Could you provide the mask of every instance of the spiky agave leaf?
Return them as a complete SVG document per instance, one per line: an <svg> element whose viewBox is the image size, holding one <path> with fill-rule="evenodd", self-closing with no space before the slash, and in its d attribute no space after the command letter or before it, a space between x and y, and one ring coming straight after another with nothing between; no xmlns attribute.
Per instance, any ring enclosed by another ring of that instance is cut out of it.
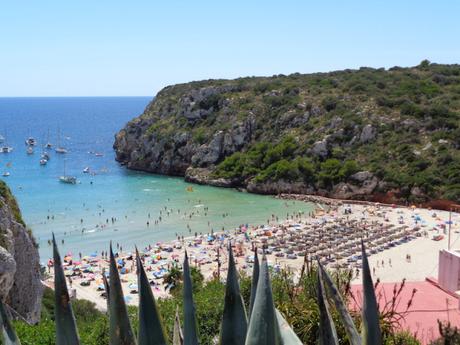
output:
<svg viewBox="0 0 460 345"><path fill-rule="evenodd" d="M110 264L109 279L109 292L108 296L109 302L109 313L110 325L109 336L111 345L135 345L136 343L133 331L130 322L125 302L120 279L111 244L110 245Z"/></svg>
<svg viewBox="0 0 460 345"><path fill-rule="evenodd" d="M187 253L185 250L185 254L183 268L183 297L184 319L184 345L198 345L198 334L196 317L194 300L193 299L193 289L191 276Z"/></svg>
<svg viewBox="0 0 460 345"><path fill-rule="evenodd" d="M107 310L109 310L109 298L110 290L109 283L106 276L104 269L102 273L102 278L104 286L106 296L107 306Z"/></svg>
<svg viewBox="0 0 460 345"><path fill-rule="evenodd" d="M339 344L335 326L329 311L325 294L323 282L321 269L318 269L317 286L317 293L318 305L320 313L319 345L337 345Z"/></svg>
<svg viewBox="0 0 460 345"><path fill-rule="evenodd" d="M56 343L56 345L76 345L80 343L77 327L73 311L71 306L70 299L67 288L66 280L63 269L60 255L56 243L54 233L53 234L53 248L54 270L54 282L55 304Z"/></svg>
<svg viewBox="0 0 460 345"><path fill-rule="evenodd" d="M220 344L225 345L244 344L247 330L247 317L243 299L240 293L239 283L232 250L230 243L229 245L229 258L225 297L224 308L221 326L220 339Z"/></svg>
<svg viewBox="0 0 460 345"><path fill-rule="evenodd" d="M337 311L343 324L351 345L361 345L362 343L361 338L357 330L352 318L347 309L346 305L343 300L338 289L335 285L332 279L322 265L318 262L319 270L321 270L323 281L326 285L329 292L329 295L333 301Z"/></svg>
<svg viewBox="0 0 460 345"><path fill-rule="evenodd" d="M265 255L263 255L256 293L253 309L251 315L245 345L280 345L281 343L280 331L276 316L272 293L267 261Z"/></svg>
<svg viewBox="0 0 460 345"><path fill-rule="evenodd" d="M3 303L0 298L0 340L4 339L3 340L3 344L6 345L21 345L21 344L10 321L8 316L5 310Z"/></svg>
<svg viewBox="0 0 460 345"><path fill-rule="evenodd" d="M302 345L302 342L295 333L294 331L289 324L284 318L281 313L277 308L276 311L276 316L280 331L281 341L283 345Z"/></svg>
<svg viewBox="0 0 460 345"><path fill-rule="evenodd" d="M176 309L174 325L173 334L173 345L183 345L183 336L180 321L179 311L178 306Z"/></svg>
<svg viewBox="0 0 460 345"><path fill-rule="evenodd" d="M250 299L249 318L251 315L254 304L257 289L257 285L259 277L259 272L260 268L259 267L259 263L257 251L257 246L255 249L254 262L254 264L252 276L251 291Z"/></svg>
<svg viewBox="0 0 460 345"><path fill-rule="evenodd" d="M136 257L139 293L139 322L138 345L167 345L167 339L160 314L157 307L150 285L139 255L137 248L136 249Z"/></svg>
<svg viewBox="0 0 460 345"><path fill-rule="evenodd" d="M379 312L374 287L370 270L368 260L363 240L361 241L362 247L362 260L363 264L362 271L363 299L363 307L362 314L363 324L362 333L363 345L382 345L382 339L379 318Z"/></svg>

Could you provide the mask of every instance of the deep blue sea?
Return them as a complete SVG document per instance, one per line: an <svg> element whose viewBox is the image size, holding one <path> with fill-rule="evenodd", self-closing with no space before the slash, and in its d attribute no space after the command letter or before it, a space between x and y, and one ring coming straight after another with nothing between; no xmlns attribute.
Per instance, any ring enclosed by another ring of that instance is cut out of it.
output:
<svg viewBox="0 0 460 345"><path fill-rule="evenodd" d="M171 240L178 235L187 236L196 232L208 233L212 230L230 229L242 224L258 225L264 223L273 213L283 219L288 213L311 210L311 206L303 203L286 202L269 197L238 192L234 190L194 185L192 191L182 179L130 171L115 162L113 147L114 135L131 119L141 114L151 98L147 97L79 97L75 98L0 98L0 133L14 150L8 154L0 153L0 177L7 182L18 200L24 219L33 232L39 244L41 260L45 261L52 254L48 241L54 231L63 253L70 252L88 254L108 249L110 239L129 250L136 244L140 247L160 241ZM43 146L48 140L49 131L49 141L55 146L48 150L51 157L47 165L41 166L39 162ZM59 182L59 176L63 175L65 167L66 174L76 176L79 182L75 185L69 185ZM25 140L29 136L36 138L38 143L33 154L27 154ZM69 153L62 155L54 153L58 138ZM93 174L83 174L84 167L88 167ZM8 177L1 176L5 172L11 173ZM155 225L160 216L162 221Z"/></svg>

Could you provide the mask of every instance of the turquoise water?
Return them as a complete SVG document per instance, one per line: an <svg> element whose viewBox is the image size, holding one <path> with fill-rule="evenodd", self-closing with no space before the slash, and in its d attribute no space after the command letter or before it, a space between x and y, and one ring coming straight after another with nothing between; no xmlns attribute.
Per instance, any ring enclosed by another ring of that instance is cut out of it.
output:
<svg viewBox="0 0 460 345"><path fill-rule="evenodd" d="M162 241L174 239L178 235L188 236L195 233L207 233L212 230L230 229L242 224L258 225L265 223L272 213L283 219L290 213L311 210L311 206L303 203L286 202L269 197L237 192L236 190L193 185L193 192L186 189L190 186L181 179L129 171L115 162L112 146L115 133L129 120L141 113L151 99L146 97L99 97L95 98L0 98L0 132L14 149L10 154L0 154L0 175L7 170L11 175L3 178L9 185L18 199L24 219L37 238L42 262L52 254L48 241L53 231L61 244L62 252L68 252L88 254L107 249L110 240L129 250L136 244L140 247ZM50 130L50 142L56 145L59 127L61 144L70 151L65 155L59 155L50 150L51 158L46 166L40 166L41 144L47 141ZM32 134L39 142L31 156L26 153L25 139ZM57 180L63 173L65 165L66 174L76 176L79 182L75 185L62 184ZM85 167L89 167L94 175L82 173ZM162 220L155 224L161 215Z"/></svg>

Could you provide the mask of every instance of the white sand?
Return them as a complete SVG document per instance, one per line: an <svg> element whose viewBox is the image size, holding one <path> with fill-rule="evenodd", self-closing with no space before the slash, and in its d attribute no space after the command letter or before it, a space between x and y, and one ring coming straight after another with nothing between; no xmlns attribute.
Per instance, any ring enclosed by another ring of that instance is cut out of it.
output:
<svg viewBox="0 0 460 345"><path fill-rule="evenodd" d="M438 251L447 247L447 234L441 242L432 240L433 236L444 232L439 229L439 224L444 224L449 218L449 213L444 211L436 211L437 217L432 217L433 211L425 209L417 209L400 207L396 208L378 206L350 205L343 205L327 213L321 212L314 218L304 216L279 224L269 224L274 227L273 235L279 230L288 233L287 226L297 223L301 223L300 232L310 231L310 227L318 227L318 222L322 221L329 225L347 220L356 220L363 221L376 227L392 225L399 227L406 225L409 229L422 224L420 232L427 232L427 238L422 236L384 251L370 256L371 271L375 269L374 278L378 278L383 282L401 282L404 277L410 281L420 281L428 277L437 277ZM205 241L195 246L189 246L192 239L186 239L185 245L194 265L194 258L206 257L210 261L201 265L201 270L206 279L216 274L217 268L216 244L208 245ZM96 281L92 281L90 286L80 286L81 278L73 277L73 287L76 291L78 298L87 299L96 303L97 307L103 311L106 307L106 300L100 297L102 291L95 291L100 280L100 274L96 274ZM235 258L239 268L251 272L251 265L246 262L245 257L252 254L250 241L244 242L244 235L230 235L232 243L241 242L238 247L243 255ZM276 264L283 268L288 268L298 275L305 259L300 255L296 259L278 258L273 254L267 256L270 264ZM139 296L130 292L129 284L137 282L136 273L121 274L125 296L129 296L128 304L137 305ZM460 218L459 214L452 213L452 248L460 248ZM155 250L170 263L172 255L179 256L179 263L183 260L184 249L175 249L171 254L161 250L164 244ZM168 293L164 290L163 279L154 279L160 285L152 290L156 298L167 297ZM222 264L221 273L221 279L225 279L227 258L225 240L220 257ZM256 235L261 229L248 229L252 241L259 242L262 237ZM150 264L148 259L146 266L150 266L153 271L157 269L157 264ZM352 214L344 215L345 208L352 208ZM107 262L102 259L99 264L103 267L108 267ZM414 223L417 216L421 218L423 222ZM412 262L407 262L406 257L409 253ZM45 283L52 286L52 277ZM127 261L126 267L132 267L131 261ZM152 272L147 272L148 277L152 280ZM353 282L360 283L359 276ZM437 225L439 230L431 230ZM404 224L399 223L401 216ZM307 250L310 244L305 242ZM124 257L126 253L121 253L120 257ZM382 268L382 260L385 262Z"/></svg>

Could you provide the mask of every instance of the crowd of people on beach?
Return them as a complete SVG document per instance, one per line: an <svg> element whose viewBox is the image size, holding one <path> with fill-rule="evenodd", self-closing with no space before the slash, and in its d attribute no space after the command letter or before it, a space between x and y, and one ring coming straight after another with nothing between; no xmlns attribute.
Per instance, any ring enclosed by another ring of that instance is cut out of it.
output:
<svg viewBox="0 0 460 345"><path fill-rule="evenodd" d="M384 252L393 250L397 247L407 248L405 263L411 263L410 243L426 238L428 231L442 232L446 230L437 214L432 214L433 221L438 222L439 227L428 228L426 220L413 209L400 209L380 206L368 207L344 204L327 208L318 205L314 212L305 213L301 212L288 213L282 221L274 214L267 218L267 224L254 226L245 223L233 230L223 229L217 231L211 230L191 233L191 228L187 237L176 232L176 240L168 242L158 242L146 246L139 252L157 297L167 297L169 286L162 281L173 266L180 266L186 248L192 265L199 267L205 278L224 277L227 261L226 247L230 244L233 248L239 269L251 271L254 259L254 250L265 253L273 270L289 269L297 276L304 261L318 258L326 265L333 269L352 269L358 278L361 269L360 242L364 238L370 258L373 262L373 275L393 270L395 256L385 258ZM70 253L64 256L65 274L74 282L73 286L88 299L97 300L104 297L103 274L108 275L108 251L84 256L80 252L76 258ZM129 303L136 303L137 285L135 264L135 255L132 248L124 248L122 243L114 243L113 248ZM156 220L176 214L181 214L180 210L174 210L165 206ZM52 280L52 260L47 263L51 282ZM191 217L200 211L181 212ZM209 212L209 207L202 206L201 212Z"/></svg>

